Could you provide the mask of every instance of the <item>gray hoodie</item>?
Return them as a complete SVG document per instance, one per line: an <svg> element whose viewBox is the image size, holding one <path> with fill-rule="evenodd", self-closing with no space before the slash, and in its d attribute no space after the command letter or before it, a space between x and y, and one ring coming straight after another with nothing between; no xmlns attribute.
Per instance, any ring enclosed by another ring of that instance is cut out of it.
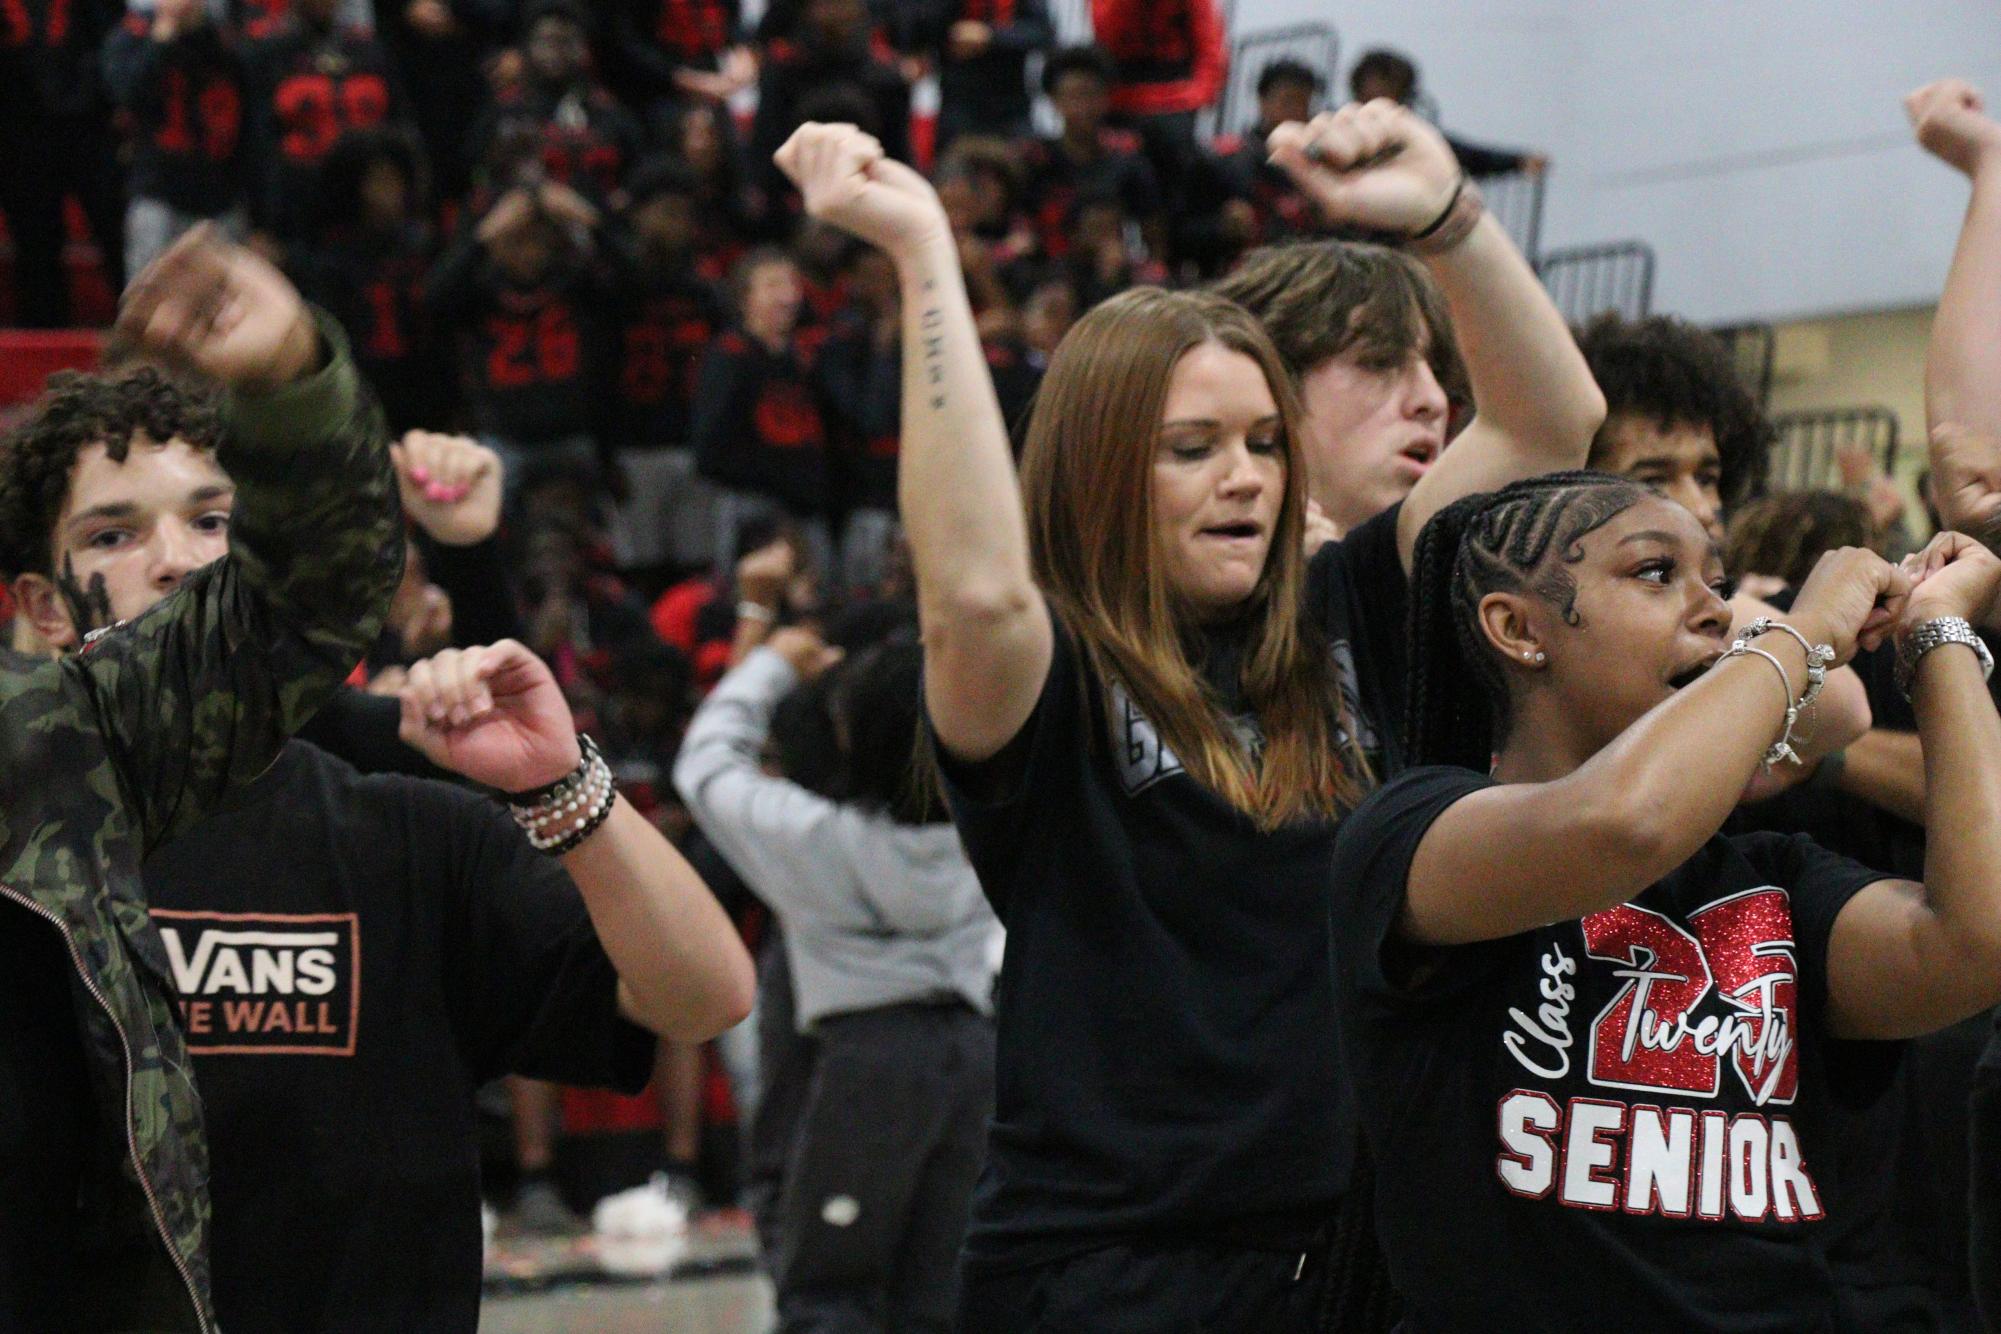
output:
<svg viewBox="0 0 2001 1334"><path fill-rule="evenodd" d="M725 676L697 712L685 736L674 771L674 783L703 832L780 920L795 987L799 1029L808 1031L824 1016L955 995L988 1015L1000 930L951 824L903 825L882 814L835 802L762 770L761 759L774 708L799 679L781 655L761 647Z"/></svg>

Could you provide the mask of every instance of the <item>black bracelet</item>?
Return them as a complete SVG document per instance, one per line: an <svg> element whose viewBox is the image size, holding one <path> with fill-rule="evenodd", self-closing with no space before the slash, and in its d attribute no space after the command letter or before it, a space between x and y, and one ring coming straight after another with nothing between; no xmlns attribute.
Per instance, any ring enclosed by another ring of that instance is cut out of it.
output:
<svg viewBox="0 0 2001 1334"><path fill-rule="evenodd" d="M1453 215L1466 186L1468 177L1462 169L1457 179L1452 193L1443 209L1432 222L1422 229L1409 235L1408 241L1422 241L1437 233Z"/></svg>
<svg viewBox="0 0 2001 1334"><path fill-rule="evenodd" d="M543 803L566 786L575 784L589 769L593 755L597 753L597 747L589 735L581 732L577 734L580 750L580 760L576 768L550 783L527 791L505 793L505 800L510 806L533 807Z"/></svg>

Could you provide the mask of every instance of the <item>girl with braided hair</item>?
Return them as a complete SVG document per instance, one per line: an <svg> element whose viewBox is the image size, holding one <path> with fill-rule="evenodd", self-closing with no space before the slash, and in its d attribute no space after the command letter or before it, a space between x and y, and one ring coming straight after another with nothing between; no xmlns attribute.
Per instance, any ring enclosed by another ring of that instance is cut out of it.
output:
<svg viewBox="0 0 2001 1334"><path fill-rule="evenodd" d="M1681 506L1621 477L1571 472L1448 505L1420 534L1414 571L1409 749L1417 765L1379 789L1342 823L1333 876L1351 895L1335 910L1335 986L1342 1059L1381 1179L1377 1223L1411 1331L1512 1329L1833 1328L1836 1305L1818 1226L1833 1206L1816 1167L1831 1106L1866 1095L1891 1066L1895 1041L1940 1028L2001 1001L2001 721L1982 683L1986 657L1966 622L1986 615L2001 584L2001 561L1953 532L1898 567L1852 547L1823 557L1782 622L1758 619L1730 641L1721 562L1701 523ZM1785 762L1801 710L1831 666L1894 636L1912 693L1928 766L1925 883L1892 880L1793 835L1717 833L1760 763Z"/></svg>

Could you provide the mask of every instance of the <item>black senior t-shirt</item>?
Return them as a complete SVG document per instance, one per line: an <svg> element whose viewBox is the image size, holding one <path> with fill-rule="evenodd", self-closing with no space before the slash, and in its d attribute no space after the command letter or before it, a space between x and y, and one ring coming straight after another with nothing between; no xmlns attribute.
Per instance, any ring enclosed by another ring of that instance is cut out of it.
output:
<svg viewBox="0 0 2001 1334"><path fill-rule="evenodd" d="M1446 807L1492 782L1465 769L1414 768L1370 798L1342 825L1334 875L1355 897L1335 914L1335 982L1343 1063L1355 1083L1360 1120L1378 1165L1377 1220L1394 1279L1409 1301L1406 1330L1711 1329L1793 1331L1829 1328L1834 1294L1818 1242L1826 1195L1816 1173L1819 1110L1838 1093L1856 1097L1881 1073L1882 1044L1837 1043L1826 1036L1825 995L1830 931L1848 899L1882 876L1800 838L1761 833L1711 840L1685 864L1625 905L1505 939L1449 949L1419 950L1396 938L1411 861L1424 834Z"/></svg>
<svg viewBox="0 0 2001 1334"><path fill-rule="evenodd" d="M1354 1131L1334 1062L1328 944L1333 824L1315 820L1267 834L1192 779L1125 693L1093 678L1070 635L1057 625L1051 667L1033 716L1003 754L979 766L944 761L948 795L971 862L1008 935L998 997L997 1103L987 1165L976 1192L966 1256L987 1272L1032 1264L1119 1238L1160 1234L1279 1246L1308 1233L1337 1204L1349 1181ZM1344 689L1365 702L1400 697L1401 669L1373 652L1392 637L1384 625L1357 635L1349 614L1401 617L1403 590L1391 513L1316 559L1312 612L1335 642L1367 646L1342 673ZM1227 703L1242 645L1224 633L1211 642L1208 678ZM1363 719L1365 739L1395 730Z"/></svg>
<svg viewBox="0 0 2001 1334"><path fill-rule="evenodd" d="M498 804L448 784L393 775L368 776L296 740L261 779L145 864L144 881L178 989L211 1144L214 1291L225 1329L475 1329L478 1317L481 1245L473 1090L504 1072L636 1091L650 1076L655 1039L618 1015L616 973L596 938L578 891L558 862L533 851Z"/></svg>

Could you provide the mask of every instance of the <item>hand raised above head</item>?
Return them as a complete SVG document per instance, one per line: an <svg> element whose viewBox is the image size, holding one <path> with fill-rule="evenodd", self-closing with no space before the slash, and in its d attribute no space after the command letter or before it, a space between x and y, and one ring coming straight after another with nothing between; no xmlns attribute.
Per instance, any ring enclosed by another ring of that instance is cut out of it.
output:
<svg viewBox="0 0 2001 1334"><path fill-rule="evenodd" d="M1353 103L1304 123L1289 122L1274 129L1266 142L1272 161L1286 170L1332 222L1412 235L1433 223L1451 202L1460 178L1459 163L1437 129L1408 109L1384 98L1362 104Z"/></svg>
<svg viewBox="0 0 2001 1334"><path fill-rule="evenodd" d="M180 239L132 282L122 300L114 337L181 370L197 373L242 390L263 391L294 380L314 369L320 357L319 340L308 309L293 286L278 269L249 248L230 243L213 224L201 224Z"/></svg>
<svg viewBox="0 0 2001 1334"><path fill-rule="evenodd" d="M1925 85L1904 97L1904 107L1921 146L1949 165L1970 176L1986 161L2001 158L2001 125L1987 115L1980 93L1966 80L1949 78Z"/></svg>
<svg viewBox="0 0 2001 1334"><path fill-rule="evenodd" d="M886 156L879 141L851 125L826 125L810 122L800 127L774 155L774 162L801 191L809 215L827 221L896 257L934 241L950 241L949 223L932 185L913 169Z"/></svg>

